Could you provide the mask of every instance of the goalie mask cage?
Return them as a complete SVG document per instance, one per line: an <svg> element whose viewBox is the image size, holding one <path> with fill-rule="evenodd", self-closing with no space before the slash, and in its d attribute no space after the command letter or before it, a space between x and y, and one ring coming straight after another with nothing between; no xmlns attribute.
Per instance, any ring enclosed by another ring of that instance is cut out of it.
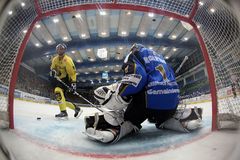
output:
<svg viewBox="0 0 240 160"><path fill-rule="evenodd" d="M6 9L2 12L0 26L0 90L0 125L6 125L13 130L14 126L14 117L13 113L14 105L14 92L19 68L26 44L37 21L41 20L45 17L67 12L82 10L99 9L121 9L151 12L174 18L188 23L192 26L202 51L206 66L209 79L212 104L212 130L228 127L235 127L240 115L240 101L238 95L235 99L231 94L228 94L231 84L235 81L239 80L240 72L240 34L239 23L236 17L229 7L225 3L220 0L204 0L200 2L199 0L153 0L149 1L143 0L24 0L26 6L22 7L20 1L14 0L9 2ZM9 15L9 10L14 11ZM22 32L27 29L26 33Z"/></svg>

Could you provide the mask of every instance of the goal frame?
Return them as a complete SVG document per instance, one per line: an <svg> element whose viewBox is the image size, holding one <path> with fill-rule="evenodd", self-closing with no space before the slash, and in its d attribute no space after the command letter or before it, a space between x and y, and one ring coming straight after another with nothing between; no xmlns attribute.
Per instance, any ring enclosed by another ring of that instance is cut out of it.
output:
<svg viewBox="0 0 240 160"><path fill-rule="evenodd" d="M113 3L109 4L110 3L94 4L82 4L74 6L71 6L64 8L57 9L45 12L42 11L38 1L34 0L34 4L36 9L37 15L33 21L30 25L26 34L21 44L13 67L13 71L11 77L9 89L8 99L9 123L10 123L9 128L14 130L14 92L18 76L18 72L24 52L24 51L34 27L36 23L46 17L64 13L82 10L88 10L99 9L99 4L102 9L121 9L139 11L145 12L149 12L149 11L153 13L171 17L185 22L189 24L193 27L193 30L198 41L203 55L208 75L211 96L212 106L212 131L217 130L217 94L216 89L215 78L212 66L208 52L202 36L201 35L196 23L195 23L193 19L199 6L199 0L194 0L194 5L188 17L179 14L164 10L145 6L126 4L117 4L117 0L113 0Z"/></svg>

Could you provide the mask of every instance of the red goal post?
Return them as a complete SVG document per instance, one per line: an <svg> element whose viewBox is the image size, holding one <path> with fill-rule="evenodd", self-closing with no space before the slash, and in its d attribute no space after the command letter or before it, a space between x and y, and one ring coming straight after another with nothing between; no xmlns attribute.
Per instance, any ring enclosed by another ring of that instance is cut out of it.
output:
<svg viewBox="0 0 240 160"><path fill-rule="evenodd" d="M36 22L46 17L67 12L71 12L81 10L100 9L120 9L133 10L147 12L151 12L171 17L186 22L192 26L202 51L208 73L212 104L212 131L224 126L222 122L227 121L227 123L234 124L239 120L240 110L240 106L239 97L235 98L231 96L223 94L226 88L230 87L232 82L231 77L234 76L239 80L240 73L240 63L239 65L240 49L239 41L240 35L239 23L236 17L229 7L225 3L220 0L174 0L170 1L160 0L155 1L135 0L50 0L24 0L26 6L22 8L19 1L10 2L2 14L0 26L1 31L0 36L0 50L1 54L0 61L0 91L3 90L0 94L0 127L2 122L9 122L9 127L14 129L14 117L13 113L14 101L14 92L19 68L26 45ZM12 9L12 14L8 13ZM22 32L27 29L26 33Z"/></svg>

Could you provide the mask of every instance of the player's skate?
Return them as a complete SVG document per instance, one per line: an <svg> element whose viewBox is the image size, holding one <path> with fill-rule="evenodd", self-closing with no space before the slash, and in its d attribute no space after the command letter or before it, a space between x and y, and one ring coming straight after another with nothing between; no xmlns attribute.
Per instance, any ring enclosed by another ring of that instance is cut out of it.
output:
<svg viewBox="0 0 240 160"><path fill-rule="evenodd" d="M60 113L55 115L55 118L59 119L66 120L68 119L68 115L66 111L61 111Z"/></svg>
<svg viewBox="0 0 240 160"><path fill-rule="evenodd" d="M74 116L75 118L79 118L82 113L83 112L81 108L77 106L75 106L75 111Z"/></svg>

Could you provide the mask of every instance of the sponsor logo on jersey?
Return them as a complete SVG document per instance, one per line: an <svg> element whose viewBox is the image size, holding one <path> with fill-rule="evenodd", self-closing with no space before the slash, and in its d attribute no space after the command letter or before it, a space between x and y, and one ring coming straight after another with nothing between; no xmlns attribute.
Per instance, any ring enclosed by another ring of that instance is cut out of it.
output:
<svg viewBox="0 0 240 160"><path fill-rule="evenodd" d="M152 95L150 94L155 95L169 94L180 93L179 89L169 89L157 90L149 89L151 90L147 90L147 94Z"/></svg>

